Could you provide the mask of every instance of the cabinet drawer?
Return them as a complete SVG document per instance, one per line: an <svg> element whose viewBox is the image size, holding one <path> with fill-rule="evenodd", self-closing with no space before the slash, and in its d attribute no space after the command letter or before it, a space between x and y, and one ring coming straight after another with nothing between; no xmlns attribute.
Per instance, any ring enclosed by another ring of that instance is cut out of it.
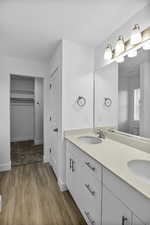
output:
<svg viewBox="0 0 150 225"><path fill-rule="evenodd" d="M97 178L97 179L101 180L101 167L100 163L99 163L81 150L75 145L70 142L69 143L70 149L74 150L73 151L73 154L76 159L77 157L80 163L82 169L83 168L87 170L87 174L91 174Z"/></svg>
<svg viewBox="0 0 150 225"><path fill-rule="evenodd" d="M81 152L81 156L82 162L81 160L82 165L81 165L84 170L86 170L88 174L90 174L95 177L99 180L101 181L101 175L102 177L101 172L101 166L97 161L93 159L89 156L86 154L82 155L84 154Z"/></svg>
<svg viewBox="0 0 150 225"><path fill-rule="evenodd" d="M102 225L120 225L122 224L127 225L131 225L131 216L132 214L130 210L118 199L107 189L104 187L103 187L102 212Z"/></svg>
<svg viewBox="0 0 150 225"><path fill-rule="evenodd" d="M88 225L100 225L101 223L101 218L100 214L96 214L98 213L93 210L90 210L92 209L87 206L89 205L85 206L84 206L81 211L83 216L85 219Z"/></svg>
<svg viewBox="0 0 150 225"><path fill-rule="evenodd" d="M103 169L103 182L106 187L116 196L127 206L131 209L133 213L139 217L146 225L150 225L150 200L145 197L141 193L137 191L129 185L124 181L112 173L108 170L104 168Z"/></svg>
<svg viewBox="0 0 150 225"><path fill-rule="evenodd" d="M93 176L91 174L87 174L87 171L83 169L81 170L80 179L80 187L82 195L82 198L83 206L88 206L91 212L94 210L94 212L97 212L97 214L100 214L101 202L101 190L102 190L101 186L101 182Z"/></svg>

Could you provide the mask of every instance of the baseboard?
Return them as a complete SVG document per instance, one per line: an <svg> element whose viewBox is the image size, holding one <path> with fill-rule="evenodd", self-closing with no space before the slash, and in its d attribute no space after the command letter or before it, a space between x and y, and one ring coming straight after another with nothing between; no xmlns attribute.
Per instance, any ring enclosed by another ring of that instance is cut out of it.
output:
<svg viewBox="0 0 150 225"><path fill-rule="evenodd" d="M16 138L12 138L11 141L12 142L27 141L29 141L35 139L32 137L25 137L27 138L22 137L18 137Z"/></svg>
<svg viewBox="0 0 150 225"><path fill-rule="evenodd" d="M49 161L49 157L48 156L44 154L43 159L44 163L50 162Z"/></svg>
<svg viewBox="0 0 150 225"><path fill-rule="evenodd" d="M37 145L43 144L43 143L42 139L34 139L34 144Z"/></svg>
<svg viewBox="0 0 150 225"><path fill-rule="evenodd" d="M3 164L0 164L0 172L4 171L8 171L11 170L11 162Z"/></svg>
<svg viewBox="0 0 150 225"><path fill-rule="evenodd" d="M61 192L67 191L68 189L66 184L62 183L62 182L59 178L58 180L58 184Z"/></svg>

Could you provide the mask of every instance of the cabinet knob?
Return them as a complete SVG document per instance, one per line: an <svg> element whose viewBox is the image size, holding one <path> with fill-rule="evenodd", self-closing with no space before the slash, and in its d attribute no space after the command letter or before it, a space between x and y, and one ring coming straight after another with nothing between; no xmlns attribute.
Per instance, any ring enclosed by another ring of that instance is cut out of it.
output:
<svg viewBox="0 0 150 225"><path fill-rule="evenodd" d="M128 220L128 218L124 216L122 216L122 225L126 225L126 223Z"/></svg>

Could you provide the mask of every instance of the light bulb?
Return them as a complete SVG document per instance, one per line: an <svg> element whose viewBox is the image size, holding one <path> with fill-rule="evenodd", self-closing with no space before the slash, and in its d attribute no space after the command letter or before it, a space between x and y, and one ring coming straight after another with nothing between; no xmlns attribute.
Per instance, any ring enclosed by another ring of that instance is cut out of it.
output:
<svg viewBox="0 0 150 225"><path fill-rule="evenodd" d="M137 56L137 50L133 49L135 50L130 50L127 55L128 55L129 58L132 58Z"/></svg>
<svg viewBox="0 0 150 225"><path fill-rule="evenodd" d="M112 50L112 48L110 44L108 44L105 50L104 55L104 59L107 60L111 60L113 55Z"/></svg>
<svg viewBox="0 0 150 225"><path fill-rule="evenodd" d="M135 25L134 25L131 36L131 44L134 45L140 43L142 41L142 37L139 25L137 24Z"/></svg>
<svg viewBox="0 0 150 225"><path fill-rule="evenodd" d="M146 50L150 50L150 40L146 41L143 45L143 49Z"/></svg>
<svg viewBox="0 0 150 225"><path fill-rule="evenodd" d="M116 58L116 62L119 63L125 62L124 61L124 56L120 56Z"/></svg>
<svg viewBox="0 0 150 225"><path fill-rule="evenodd" d="M115 48L115 52L116 56L117 56L124 52L125 50L124 40L123 36L119 36L119 37L116 44Z"/></svg>

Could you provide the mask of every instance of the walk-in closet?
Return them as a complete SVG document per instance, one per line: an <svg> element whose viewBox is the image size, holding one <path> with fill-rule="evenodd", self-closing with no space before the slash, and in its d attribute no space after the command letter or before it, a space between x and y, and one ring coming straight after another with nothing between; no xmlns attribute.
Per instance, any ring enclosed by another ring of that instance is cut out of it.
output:
<svg viewBox="0 0 150 225"><path fill-rule="evenodd" d="M10 108L11 144L11 158L12 166L14 166L43 161L43 78L35 78L27 76L11 75L10 78Z"/></svg>

